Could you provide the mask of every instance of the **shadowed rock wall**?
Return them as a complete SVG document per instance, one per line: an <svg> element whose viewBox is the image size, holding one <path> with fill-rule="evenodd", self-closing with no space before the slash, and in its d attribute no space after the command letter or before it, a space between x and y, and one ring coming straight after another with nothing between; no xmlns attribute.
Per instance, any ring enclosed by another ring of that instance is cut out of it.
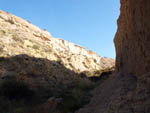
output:
<svg viewBox="0 0 150 113"><path fill-rule="evenodd" d="M116 73L114 74L107 80L96 89L94 93L94 97L92 99L90 103L83 108L78 111L77 113L150 113L150 87L149 89L150 83L150 28L150 0L121 0L121 3L120 16L118 20L118 29L114 40L116 49Z"/></svg>
<svg viewBox="0 0 150 113"><path fill-rule="evenodd" d="M150 71L150 66L150 21L150 0L121 0L121 3L120 16L118 20L118 30L117 32L114 40L116 49L116 68L118 72L120 71L126 73L126 72L131 74L140 75Z"/></svg>

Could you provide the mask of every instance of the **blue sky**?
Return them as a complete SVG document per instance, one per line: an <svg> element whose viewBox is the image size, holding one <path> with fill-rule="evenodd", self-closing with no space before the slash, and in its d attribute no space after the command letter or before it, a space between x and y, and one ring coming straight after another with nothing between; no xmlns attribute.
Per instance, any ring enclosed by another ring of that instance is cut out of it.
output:
<svg viewBox="0 0 150 113"><path fill-rule="evenodd" d="M28 20L33 24L41 28L42 29L47 29L52 35L52 36L64 39L74 43L82 46L97 53L101 56L115 58L115 50L114 46L113 41L114 36L117 30L117 20L119 15L120 7L120 0L0 0L0 9L11 13L24 19Z"/></svg>

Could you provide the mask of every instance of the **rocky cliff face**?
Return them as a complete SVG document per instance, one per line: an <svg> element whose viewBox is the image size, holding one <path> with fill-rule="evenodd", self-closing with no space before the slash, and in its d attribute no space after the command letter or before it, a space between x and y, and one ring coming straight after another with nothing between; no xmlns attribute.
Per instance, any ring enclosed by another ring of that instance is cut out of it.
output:
<svg viewBox="0 0 150 113"><path fill-rule="evenodd" d="M50 33L45 30L41 30L37 27L26 21L18 17L8 13L1 11L0 12L0 50L1 54L0 55L1 57L5 57L17 55L22 54L26 54L30 56L34 56L40 58L45 58L49 60L58 61L63 64L67 68L78 73L85 73L89 76L98 75L104 71L107 70L112 70L114 67L114 60L109 58L102 58L95 53L84 48L67 41L61 39L55 38L53 38L50 34ZM109 60L109 63L106 61Z"/></svg>
<svg viewBox="0 0 150 113"><path fill-rule="evenodd" d="M117 58L116 59L117 71L125 72L131 74L131 73L137 75L137 76L149 72L150 66L150 36L150 21L149 23L150 17L150 1L148 0L140 0L136 1L132 0L121 0L121 12L120 16L118 20L118 30L117 32L114 40L116 49L116 54Z"/></svg>
<svg viewBox="0 0 150 113"><path fill-rule="evenodd" d="M91 101L90 104L81 109L80 109L78 113L150 113L150 87L149 89L150 83L150 28L150 1L148 0L120 0L121 2L120 16L118 20L118 29L114 40L116 49L116 74L114 74L106 81L98 87L95 91L95 95Z"/></svg>

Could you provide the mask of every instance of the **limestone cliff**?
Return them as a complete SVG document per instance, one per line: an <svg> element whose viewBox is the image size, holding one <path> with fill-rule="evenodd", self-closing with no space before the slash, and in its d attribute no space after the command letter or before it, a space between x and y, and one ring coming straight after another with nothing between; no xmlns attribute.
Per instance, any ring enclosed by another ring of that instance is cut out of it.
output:
<svg viewBox="0 0 150 113"><path fill-rule="evenodd" d="M108 70L112 70L114 67L114 60L109 58L103 58L102 58L98 55L95 53L84 48L62 39L52 37L50 33L45 30L41 30L37 27L26 21L18 17L6 12L0 11L0 53L1 51L0 57L5 57L17 55L22 54L26 54L30 56L34 56L40 58L45 58L49 60L58 61L62 64L67 68L78 73L84 73L90 76L95 75L93 76L100 75L103 71ZM107 63L107 59L110 61L108 62Z"/></svg>
<svg viewBox="0 0 150 113"><path fill-rule="evenodd" d="M88 105L81 109L80 109L78 113L150 113L150 87L149 89L150 83L150 28L150 0L121 0L120 16L118 20L118 29L114 40L116 49L116 73L111 76L111 77L98 87L95 91L95 95L91 101Z"/></svg>

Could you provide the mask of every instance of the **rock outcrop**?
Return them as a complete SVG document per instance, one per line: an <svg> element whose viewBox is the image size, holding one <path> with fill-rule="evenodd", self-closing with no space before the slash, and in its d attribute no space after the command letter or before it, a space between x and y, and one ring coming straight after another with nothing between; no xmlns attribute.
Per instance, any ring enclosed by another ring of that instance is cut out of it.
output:
<svg viewBox="0 0 150 113"><path fill-rule="evenodd" d="M103 71L108 70L113 70L115 64L113 59L109 58L102 58L98 55L95 53L84 48L62 39L57 38L53 38L50 33L45 30L41 30L37 27L31 24L31 23L11 14L6 12L0 11L0 53L1 51L0 57L5 57L17 55L22 54L26 54L30 56L34 56L40 58L45 58L49 60L58 61L62 64L67 68L77 73L84 73L89 76L99 76ZM106 59L107 59L112 63L108 63ZM105 59L105 63L104 60L101 62L102 59Z"/></svg>
<svg viewBox="0 0 150 113"><path fill-rule="evenodd" d="M114 40L116 49L116 57L117 55L116 62L117 71L125 72L131 74L131 73L136 75L138 76L146 73L150 71L150 26L150 1L148 0L137 0L139 1L133 0L121 0L121 12L120 16L118 20L118 30L117 32Z"/></svg>
<svg viewBox="0 0 150 113"><path fill-rule="evenodd" d="M99 86L95 91L95 95L92 99L90 103L86 106L78 111L78 113L150 113L150 87L149 89L150 83L150 28L150 1L148 0L120 0L121 2L120 16L118 20L118 29L114 40L116 49L116 73L112 75L109 79Z"/></svg>

